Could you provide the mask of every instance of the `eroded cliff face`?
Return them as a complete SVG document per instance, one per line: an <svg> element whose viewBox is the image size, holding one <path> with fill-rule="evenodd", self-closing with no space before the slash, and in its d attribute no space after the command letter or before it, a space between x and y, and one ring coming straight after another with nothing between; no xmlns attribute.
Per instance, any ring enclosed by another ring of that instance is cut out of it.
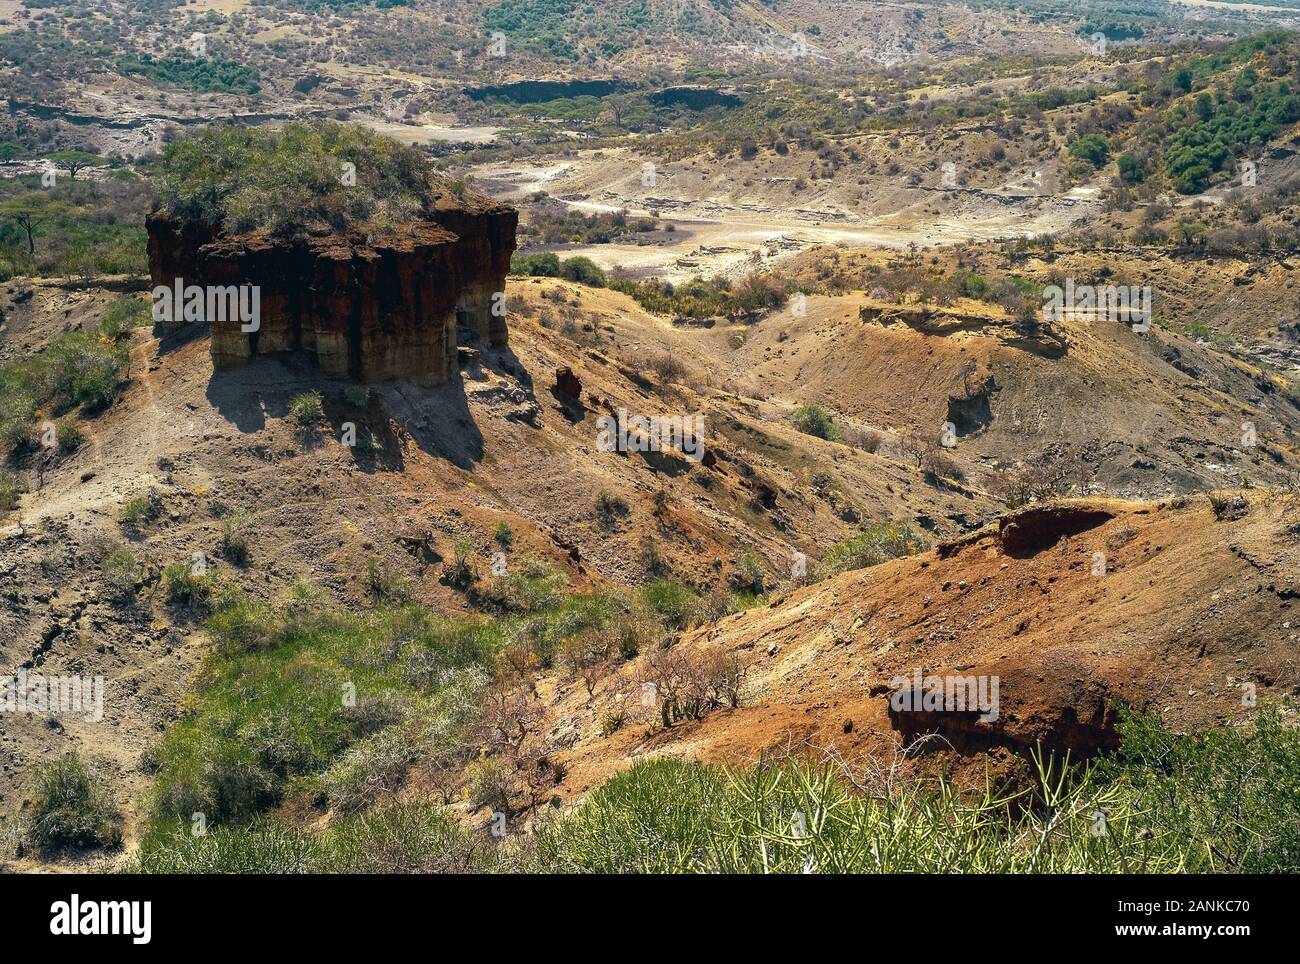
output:
<svg viewBox="0 0 1300 964"><path fill-rule="evenodd" d="M862 321L886 326L901 324L928 335L949 336L965 332L993 338L1011 347L1049 358L1065 357L1070 347L1070 342L1065 336L1045 323L1020 321L1004 314L963 312L953 308L931 305L900 305L881 303L867 303L858 310Z"/></svg>
<svg viewBox="0 0 1300 964"><path fill-rule="evenodd" d="M196 285L203 289L257 285L258 316L254 326L237 317L209 317L212 359L218 369L240 364L259 354L299 350L312 356L326 373L362 382L409 380L429 384L444 383L455 369L457 344L503 347L508 343L503 289L515 243L517 211L485 201L463 205L443 201L428 219L382 229L358 228L347 233L286 239L258 232L228 237L212 226L182 226L162 210L147 221L150 267L153 286Z"/></svg>

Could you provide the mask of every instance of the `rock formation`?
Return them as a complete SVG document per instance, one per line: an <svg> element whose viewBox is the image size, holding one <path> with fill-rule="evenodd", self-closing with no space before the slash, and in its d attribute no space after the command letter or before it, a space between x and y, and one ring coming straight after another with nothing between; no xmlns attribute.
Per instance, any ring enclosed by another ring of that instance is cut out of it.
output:
<svg viewBox="0 0 1300 964"><path fill-rule="evenodd" d="M462 201L443 200L428 219L384 228L361 226L346 232L284 239L261 231L229 236L212 227L181 225L165 211L154 212L147 221L150 269L153 286L207 286L257 285L260 309L255 331L246 331L238 318L210 318L213 367L220 369L244 363L254 355L297 350L311 355L326 373L362 382L404 379L435 385L446 381L456 369L457 345L471 342L503 348L507 341L503 287L515 244L517 211L475 194Z"/></svg>
<svg viewBox="0 0 1300 964"><path fill-rule="evenodd" d="M949 336L964 332L995 338L1008 346L1049 358L1061 358L1068 352L1071 343L1063 334L1036 318L1016 319L991 310L987 313L972 313L935 305L867 303L858 310L862 322L879 324L883 326L904 325L924 334L939 336Z"/></svg>

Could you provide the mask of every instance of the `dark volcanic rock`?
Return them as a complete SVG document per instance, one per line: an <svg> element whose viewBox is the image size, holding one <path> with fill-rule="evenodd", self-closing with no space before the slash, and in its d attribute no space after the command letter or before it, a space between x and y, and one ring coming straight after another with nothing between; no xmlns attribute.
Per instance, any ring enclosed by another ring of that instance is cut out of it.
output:
<svg viewBox="0 0 1300 964"><path fill-rule="evenodd" d="M581 400L582 388L579 378L567 367L557 369L555 389L559 394L568 399L577 402Z"/></svg>

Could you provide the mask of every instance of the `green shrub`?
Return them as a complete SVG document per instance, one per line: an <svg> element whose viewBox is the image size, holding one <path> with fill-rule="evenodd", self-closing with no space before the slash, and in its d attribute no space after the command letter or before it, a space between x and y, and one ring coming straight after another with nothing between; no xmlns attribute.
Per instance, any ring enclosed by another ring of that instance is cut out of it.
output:
<svg viewBox="0 0 1300 964"><path fill-rule="evenodd" d="M152 323L151 305L147 300L132 296L128 296L118 299L109 305L100 324L101 333L112 340L116 340L135 328L146 327Z"/></svg>
<svg viewBox="0 0 1300 964"><path fill-rule="evenodd" d="M926 548L926 539L906 522L899 519L871 525L861 534L836 544L827 554L822 563L826 575L878 565L888 560L918 553Z"/></svg>
<svg viewBox="0 0 1300 964"><path fill-rule="evenodd" d="M401 727L390 726L364 738L349 748L321 775L321 785L330 806L342 814L355 814L368 809L380 800L390 797L398 791L417 755Z"/></svg>
<svg viewBox="0 0 1300 964"><path fill-rule="evenodd" d="M118 516L119 523L128 528L138 528L160 516L162 509L162 500L156 490L151 488L143 495L128 500L119 511Z"/></svg>
<svg viewBox="0 0 1300 964"><path fill-rule="evenodd" d="M636 612L627 612L614 619L605 627L603 634L610 642L615 653L624 660L629 660L648 650L658 643L658 628L655 622Z"/></svg>
<svg viewBox="0 0 1300 964"><path fill-rule="evenodd" d="M729 578L729 585L736 592L755 597L763 595L765 589L766 575L757 557L752 552L746 552L741 558Z"/></svg>
<svg viewBox="0 0 1300 964"><path fill-rule="evenodd" d="M81 404L92 410L106 407L116 396L127 360L126 348L122 346L106 346L81 331L66 334L39 356L47 362L46 374L48 381L47 397Z"/></svg>
<svg viewBox="0 0 1300 964"><path fill-rule="evenodd" d="M564 575L544 560L529 558L502 577L494 577L491 587L484 594L484 600L503 610L522 613L536 612L552 608L559 604L567 581Z"/></svg>
<svg viewBox="0 0 1300 964"><path fill-rule="evenodd" d="M498 871L509 868L507 855L481 843L460 827L435 804L424 802L387 808L376 813L340 821L327 837L319 869L331 872L356 873L410 873L430 874Z"/></svg>
<svg viewBox="0 0 1300 964"><path fill-rule="evenodd" d="M299 432L306 434L316 431L325 421L325 414L323 406L323 397L319 391L313 390L295 395L290 403L288 413L289 417L295 424Z"/></svg>
<svg viewBox="0 0 1300 964"><path fill-rule="evenodd" d="M249 547L247 532L251 524L251 517L247 510L237 509L222 516L222 534L219 547L223 558L234 565L246 565L249 560Z"/></svg>
<svg viewBox="0 0 1300 964"><path fill-rule="evenodd" d="M29 832L35 846L44 853L51 853L66 848L119 847L122 839L122 818L106 789L96 785L78 754L70 753L58 759L37 765L33 778L33 799L29 822Z"/></svg>
<svg viewBox="0 0 1300 964"><path fill-rule="evenodd" d="M286 628L285 622L272 606L259 600L242 596L232 596L225 599L210 616L206 624L207 631L216 651L227 656L242 653L249 653L268 648L280 640Z"/></svg>
<svg viewBox="0 0 1300 964"><path fill-rule="evenodd" d="M827 440L837 440L841 438L841 433L832 415L820 405L797 405L790 417L791 424L800 432Z"/></svg>
<svg viewBox="0 0 1300 964"><path fill-rule="evenodd" d="M140 496L127 501L119 511L118 520L124 525L133 527L138 526L149 519L149 502L146 496Z"/></svg>
<svg viewBox="0 0 1300 964"><path fill-rule="evenodd" d="M73 421L64 418L56 423L56 438L59 451L72 452L79 448L84 441L84 435Z"/></svg>
<svg viewBox="0 0 1300 964"><path fill-rule="evenodd" d="M510 266L510 274L543 277L559 277L561 271L559 257L553 253L525 254L517 254L512 256Z"/></svg>
<svg viewBox="0 0 1300 964"><path fill-rule="evenodd" d="M24 481L16 475L6 470L0 469L0 511L7 512L17 509L20 495L28 490Z"/></svg>
<svg viewBox="0 0 1300 964"><path fill-rule="evenodd" d="M1146 180L1149 173L1145 159L1138 155L1131 152L1127 152L1119 156L1116 160L1119 173L1122 179L1129 184L1139 184Z"/></svg>
<svg viewBox="0 0 1300 964"><path fill-rule="evenodd" d="M163 574L163 583L166 601L170 604L197 610L206 608L212 596L212 577L205 571L199 571L199 567L193 562L181 561L167 566Z"/></svg>
<svg viewBox="0 0 1300 964"><path fill-rule="evenodd" d="M79 330L62 334L44 350L31 358L0 364L0 441L12 448L30 444L33 437L33 424L38 410L47 409L55 413L79 404L89 411L105 407L116 397L129 359L126 346L104 341Z"/></svg>
<svg viewBox="0 0 1300 964"><path fill-rule="evenodd" d="M394 571L387 560L368 558L366 565L366 589L376 602L395 602L404 600L408 597L410 590L409 581L398 572Z"/></svg>
<svg viewBox="0 0 1300 964"><path fill-rule="evenodd" d="M107 554L101 564L101 571L111 597L118 600L125 600L133 597L136 587L144 576L144 568L134 553L124 546L119 546Z"/></svg>
<svg viewBox="0 0 1300 964"><path fill-rule="evenodd" d="M476 808L485 807L498 812L510 812L509 796L511 783L510 777L501 761L495 757L484 757L471 764L468 771L469 781L469 801Z"/></svg>
<svg viewBox="0 0 1300 964"><path fill-rule="evenodd" d="M665 625L671 629L678 630L685 628L696 616L701 598L694 592L676 581L665 578L658 578L643 584L638 591L639 598L648 611L663 621Z"/></svg>
<svg viewBox="0 0 1300 964"><path fill-rule="evenodd" d="M607 279L604 271L589 258L582 256L575 256L563 260L560 265L560 277L593 287L605 287Z"/></svg>
<svg viewBox="0 0 1300 964"><path fill-rule="evenodd" d="M6 370L6 366L0 365L0 444L11 450L26 448L32 444L34 422L39 401L30 385L21 382Z"/></svg>
<svg viewBox="0 0 1300 964"><path fill-rule="evenodd" d="M1110 151L1110 144L1103 135L1096 133L1089 133L1078 138L1068 147L1068 154L1071 159L1086 164L1089 168L1096 169L1105 164L1109 157Z"/></svg>
<svg viewBox="0 0 1300 964"><path fill-rule="evenodd" d="M559 277L594 287L605 287L607 283L605 272L589 258L582 256L571 257L561 261L555 254L547 252L535 254L517 254L512 257L510 269L512 274L541 277Z"/></svg>

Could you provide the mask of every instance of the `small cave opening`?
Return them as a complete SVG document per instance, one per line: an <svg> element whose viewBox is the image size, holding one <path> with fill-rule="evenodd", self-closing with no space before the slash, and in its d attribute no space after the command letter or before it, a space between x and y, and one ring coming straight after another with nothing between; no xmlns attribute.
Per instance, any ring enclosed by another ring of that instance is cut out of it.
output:
<svg viewBox="0 0 1300 964"><path fill-rule="evenodd" d="M968 388L960 393L949 396L947 407L947 420L953 424L956 434L960 437L977 433L988 427L992 423L994 416L991 406L991 396L999 389L991 375L976 386Z"/></svg>

